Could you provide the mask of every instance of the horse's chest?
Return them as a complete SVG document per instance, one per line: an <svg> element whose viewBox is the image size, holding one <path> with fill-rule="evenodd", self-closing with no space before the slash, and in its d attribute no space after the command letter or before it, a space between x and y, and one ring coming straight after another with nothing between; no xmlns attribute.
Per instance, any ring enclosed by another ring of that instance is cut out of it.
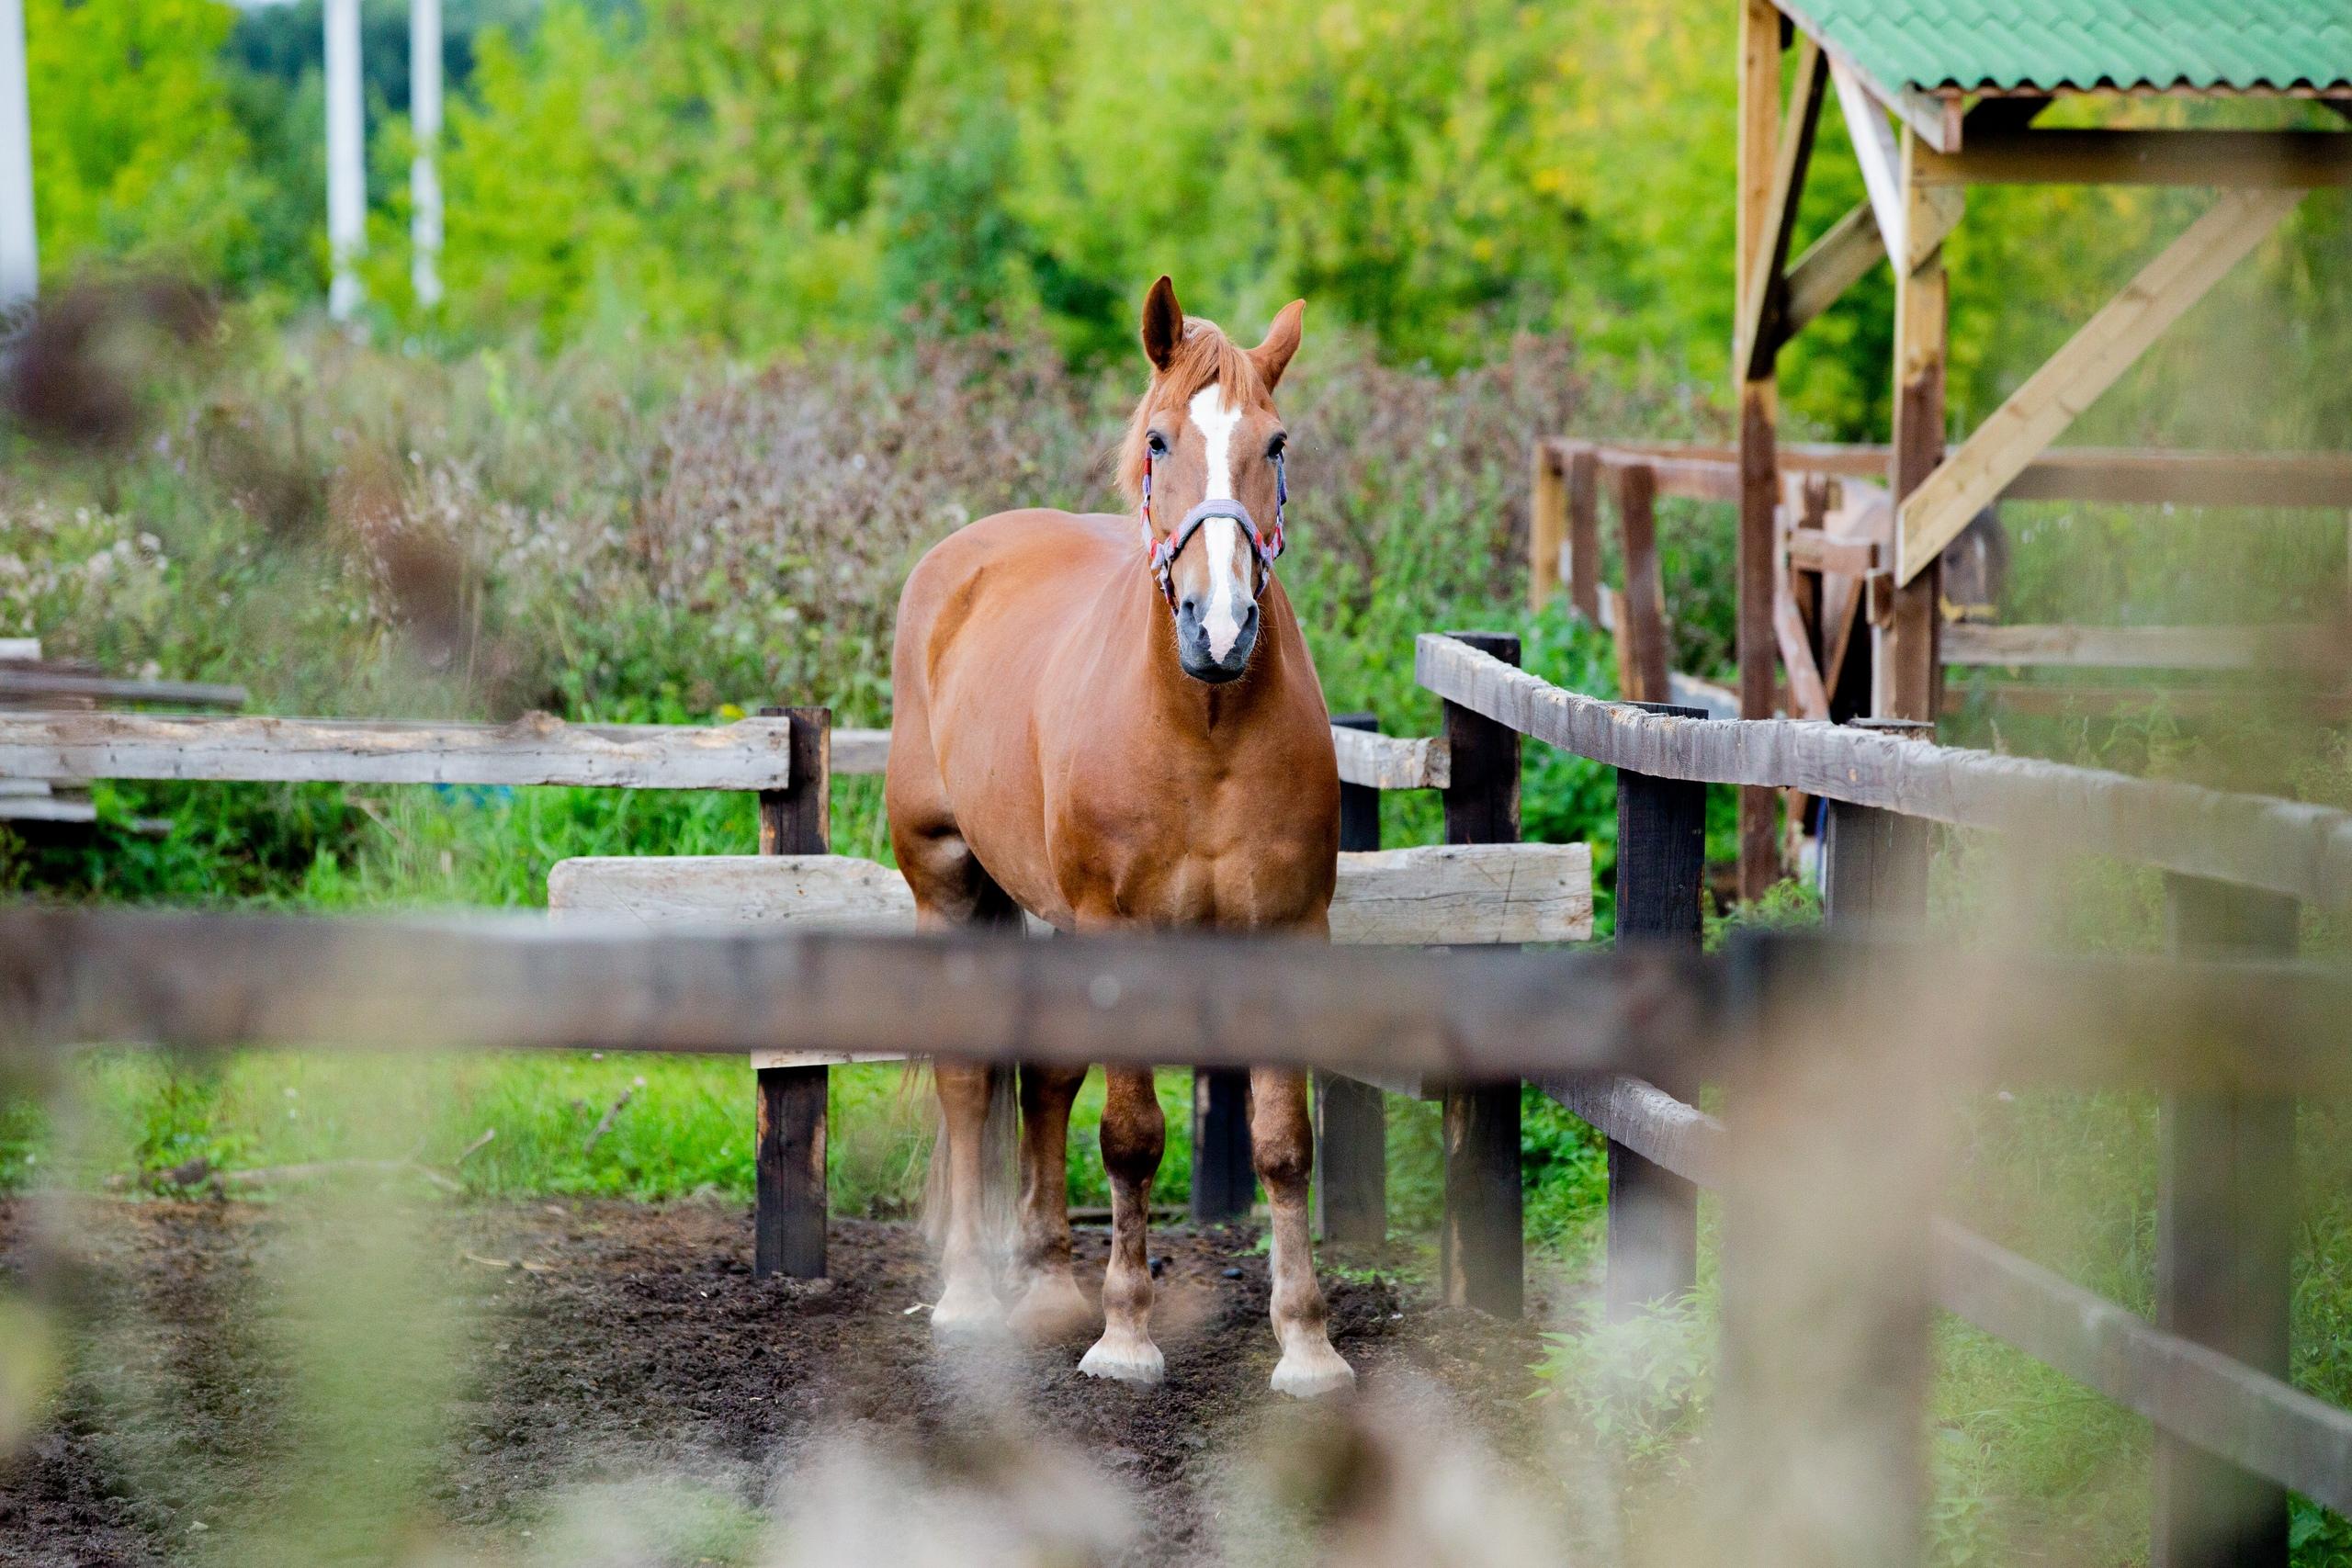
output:
<svg viewBox="0 0 2352 1568"><path fill-rule="evenodd" d="M1231 779L1196 778L1123 797L1069 800L1055 844L1056 874L1073 907L1086 913L1153 924L1244 927L1295 923L1320 914L1329 897L1336 826L1293 792L1263 781L1255 787Z"/></svg>

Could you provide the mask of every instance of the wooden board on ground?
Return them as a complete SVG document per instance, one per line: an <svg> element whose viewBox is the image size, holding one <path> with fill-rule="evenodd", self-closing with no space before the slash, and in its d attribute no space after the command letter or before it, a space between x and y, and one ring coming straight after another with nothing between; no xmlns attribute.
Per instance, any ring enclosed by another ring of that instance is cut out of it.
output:
<svg viewBox="0 0 2352 1568"><path fill-rule="evenodd" d="M1350 945L1476 945L1587 940L1591 934L1590 859L1588 845L1520 844L1435 846L1343 853L1332 909L1332 940ZM580 857L560 862L549 873L549 906L556 912L624 915L645 922L790 922L821 930L903 931L914 926L914 901L899 872L853 856Z"/></svg>

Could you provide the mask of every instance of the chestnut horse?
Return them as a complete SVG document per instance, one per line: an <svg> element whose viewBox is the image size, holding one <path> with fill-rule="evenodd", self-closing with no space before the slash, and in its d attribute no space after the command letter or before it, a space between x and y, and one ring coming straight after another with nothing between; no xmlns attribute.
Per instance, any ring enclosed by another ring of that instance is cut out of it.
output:
<svg viewBox="0 0 2352 1568"><path fill-rule="evenodd" d="M1299 344L1303 300L1285 307L1259 347L1244 351L1208 321L1186 318L1166 276L1148 292L1140 333L1152 370L1117 462L1130 515L1021 510L978 520L931 548L908 579L893 647L894 718L886 795L893 847L926 926L1018 919L1023 909L1065 931L1138 926L1287 931L1326 936L1336 868L1339 787L1327 710L1303 636L1272 568L1282 545L1284 433L1272 396ZM1272 1387L1305 1397L1351 1384L1354 1373L1331 1347L1307 1233L1312 1134L1304 1074L1260 1068L1250 1075L1253 1158L1272 1207L1272 1321L1281 1351ZM1151 1384L1164 1374L1149 1325L1154 1291L1145 1243L1149 1190L1164 1149L1164 1121L1148 1068L1110 1067L1100 1144L1114 1198L1113 1247L1102 1294L1102 1332L1080 1365L1089 1374ZM1069 1114L1085 1069L1020 1067L1019 1190L1009 1325L1040 1339L1091 1325L1092 1311L1074 1282L1065 1189ZM932 1322L944 1334L1004 1321L983 1218L990 1100L1011 1094L1010 1073L942 1063L936 1069L944 1163L944 1291Z"/></svg>

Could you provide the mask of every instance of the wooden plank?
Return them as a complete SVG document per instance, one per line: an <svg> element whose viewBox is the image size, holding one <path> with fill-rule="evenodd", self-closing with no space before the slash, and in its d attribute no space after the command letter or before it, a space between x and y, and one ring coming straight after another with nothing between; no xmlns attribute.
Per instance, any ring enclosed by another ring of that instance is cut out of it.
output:
<svg viewBox="0 0 2352 1568"><path fill-rule="evenodd" d="M1634 464L1610 470L1621 530L1624 588L1619 602L1622 620L1618 634L1620 691L1631 701L1664 700L1670 660L1664 614L1662 571L1656 536L1654 474L1645 465Z"/></svg>
<svg viewBox="0 0 2352 1568"><path fill-rule="evenodd" d="M2341 634L2327 626L2093 626L2061 625L1989 625L1959 621L1944 628L1942 656L1947 664L1968 666L2064 666L2167 669L2336 670L2344 667L2346 649Z"/></svg>
<svg viewBox="0 0 2352 1568"><path fill-rule="evenodd" d="M1803 328L1828 310L1847 290L1870 274L1886 254L1877 220L1868 204L1851 209L1799 256L1788 271L1782 331L1785 338L1793 338Z"/></svg>
<svg viewBox="0 0 2352 1568"><path fill-rule="evenodd" d="M1773 381L1749 379L1739 387L1739 438L1742 486L1736 540L1737 582L1736 639L1740 716L1748 719L1769 719L1778 708L1776 609L1780 599L1778 536L1780 528L1776 389ZM1737 896L1747 902L1761 897L1781 872L1775 820L1777 803L1769 790L1742 789L1737 795Z"/></svg>
<svg viewBox="0 0 2352 1568"><path fill-rule="evenodd" d="M1971 126L1964 147L1951 153L1929 152L1921 165L1922 177L1936 185L2007 184L2159 185L2298 191L2352 184L2352 133L2313 130L2151 128L2120 129L1981 130Z"/></svg>
<svg viewBox="0 0 2352 1568"><path fill-rule="evenodd" d="M1601 564L1599 527L1599 462L1597 453L1581 445L1567 455L1564 483L1568 525L1564 573L1567 581L1573 609L1597 624L1600 615Z"/></svg>
<svg viewBox="0 0 2352 1568"><path fill-rule="evenodd" d="M1416 676L1430 691L1532 738L1611 765L1660 776L1788 788L1958 825L2024 832L2067 853L2096 854L2264 887L2334 908L2352 908L2352 814L2291 801L1952 748L1923 748L1881 735L1793 720L1725 721L1664 718L1555 687L1444 636L1426 634L1418 641Z"/></svg>
<svg viewBox="0 0 2352 1568"><path fill-rule="evenodd" d="M1567 537L1566 502L1561 458L1551 444L1538 441L1531 448L1531 467L1528 560L1528 598L1531 613L1540 613L1560 585L1559 560Z"/></svg>
<svg viewBox="0 0 2352 1568"><path fill-rule="evenodd" d="M1430 845L1341 854L1331 915L1332 941L1351 945L1469 945L1588 940L1591 932L1590 858L1586 844ZM559 861L548 874L551 909L620 915L646 923L684 921L791 922L821 931L912 931L914 901L897 870L851 856L576 857Z"/></svg>
<svg viewBox="0 0 2352 1568"><path fill-rule="evenodd" d="M1949 281L1941 247L1950 214L1939 209L1917 178L1919 140L1907 131L1904 139L1904 242L1897 266L1894 440L1888 475L1889 494L1897 506L1928 479L1943 454L1949 340ZM1939 572L1923 564L1920 573L1902 578L1884 622L1872 618L1871 713L1882 717L1933 720L1940 705L1940 667L1936 657L1939 630Z"/></svg>
<svg viewBox="0 0 2352 1568"><path fill-rule="evenodd" d="M1930 1225L1936 1304L2183 1438L2341 1511L2352 1510L2352 1415L2220 1353L2155 1326L2124 1308L1941 1217ZM1728 1177L1724 1123L1638 1078L1598 1075L1546 1084L1547 1092L1598 1130L1707 1189L1720 1190Z"/></svg>
<svg viewBox="0 0 2352 1568"><path fill-rule="evenodd" d="M503 725L444 722L347 721L254 716L201 717L90 711L0 715L0 773L74 783L115 779L515 785L560 784L646 788L758 790L781 788L789 783L789 725L750 718L720 727L571 726L540 714Z"/></svg>
<svg viewBox="0 0 2352 1568"><path fill-rule="evenodd" d="M103 703L146 703L235 708L243 706L249 698L243 685L121 678L42 671L0 668L0 701L26 701L82 698Z"/></svg>
<svg viewBox="0 0 2352 1568"><path fill-rule="evenodd" d="M1706 787L1688 781L1660 779L1620 769L1617 775L1619 851L1616 881L1616 941L1620 945L1651 944L1694 953L1701 947L1704 890ZM1612 1140L1607 1146L1608 1176L1605 1312L1610 1321L1624 1321L1691 1291L1697 1282L1697 1190L1687 1180ZM1666 1079L1674 1093L1695 1099L1700 1080L1685 1071ZM1698 717L1698 710L1660 708L1645 711Z"/></svg>
<svg viewBox="0 0 2352 1568"><path fill-rule="evenodd" d="M1523 1306L1522 1196L1519 1168L1521 1115L1518 1077L1462 1073L1442 1081L1443 1204L1440 1234L1441 1294L1446 1303L1516 1318ZM1467 708L1442 703L1442 728L1453 752L1453 777L1442 798L1447 848L1517 844L1521 829L1521 755L1520 735ZM1521 644L1515 634L1456 633L1462 643L1506 668L1518 663Z"/></svg>
<svg viewBox="0 0 2352 1568"><path fill-rule="evenodd" d="M2292 1096L2173 1095L2161 1102L2154 1303L2156 1325L2279 1380L2290 1376L2293 1261L2300 1227L2296 1176L2296 1104ZM2288 1497L2283 1488L2198 1446L2160 1433L2154 1453L2151 1568L2219 1568L2222 1565L2287 1564L2290 1557ZM2200 879L2172 876L2165 886L2173 948L2185 960L2291 954L2298 945L2299 908L2293 899Z"/></svg>
<svg viewBox="0 0 2352 1568"><path fill-rule="evenodd" d="M1785 271L1827 80L1826 59L1810 35L1800 38L1792 95L1776 143L1772 180L1762 228L1752 234L1740 290L1736 332L1735 367L1739 378L1752 381L1766 377L1785 337Z"/></svg>
<svg viewBox="0 0 2352 1568"><path fill-rule="evenodd" d="M0 637L0 661L36 661L41 659L42 641L37 637Z"/></svg>
<svg viewBox="0 0 2352 1568"><path fill-rule="evenodd" d="M1770 0L1741 0L1739 16L1736 164L1737 183L1734 259L1735 321L1744 302L1741 295L1769 230L1772 181L1778 149L1781 91L1782 19Z"/></svg>
<svg viewBox="0 0 2352 1568"><path fill-rule="evenodd" d="M11 795L0 799L0 820L69 825L87 825L96 822L95 805L86 798Z"/></svg>
<svg viewBox="0 0 2352 1568"><path fill-rule="evenodd" d="M1740 491L1737 464L1708 455L1659 455L1603 449L1595 455L1601 472L1613 479L1629 468L1646 470L1654 495L1721 502L1736 502Z"/></svg>
<svg viewBox="0 0 2352 1568"><path fill-rule="evenodd" d="M1247 1068L1227 1066L1195 1068L1190 1125L1193 1154L1188 1215L1194 1225L1222 1224L1247 1216L1255 1200L1257 1181L1252 1156L1249 1115L1250 1075Z"/></svg>
<svg viewBox="0 0 2352 1568"><path fill-rule="evenodd" d="M1347 732L1334 728L1333 739L1342 782L1383 789L1444 788L1448 774L1448 760L1443 739ZM880 773L887 769L889 730L836 729L833 733L833 775Z"/></svg>
<svg viewBox="0 0 2352 1568"><path fill-rule="evenodd" d="M1820 528L1800 528L1792 530L1787 537L1787 553L1790 563L1798 569L1858 576L1876 569L1877 547L1868 541L1845 538Z"/></svg>
<svg viewBox="0 0 2352 1568"><path fill-rule="evenodd" d="M1900 483L1897 578L1907 584L2084 410L2120 378L2155 339L2278 226L2301 199L2300 191L2226 192L2020 387L1911 494Z"/></svg>
<svg viewBox="0 0 2352 1568"><path fill-rule="evenodd" d="M1904 238L1904 200L1899 142L1882 107L1851 69L1833 59L1830 76L1867 192L1866 211L1876 220L1871 230L1883 254L1899 257L1908 254Z"/></svg>
<svg viewBox="0 0 2352 1568"><path fill-rule="evenodd" d="M1809 0L1777 0L1778 8L1804 33L1822 41L1833 65L1847 69L1867 91L1902 121L1903 125L1938 151L1956 150L1961 144L1962 116L1960 100L1898 82L1880 80L1862 69L1858 61L1829 38L1818 22Z"/></svg>
<svg viewBox="0 0 2352 1568"><path fill-rule="evenodd" d="M1771 610L1775 641L1785 673L1789 702L1797 716L1823 720L1828 719L1828 694L1814 653L1810 629L1807 626L1792 576L1791 553L1784 547L1774 549ZM1782 510L1782 519L1789 517L1788 510Z"/></svg>

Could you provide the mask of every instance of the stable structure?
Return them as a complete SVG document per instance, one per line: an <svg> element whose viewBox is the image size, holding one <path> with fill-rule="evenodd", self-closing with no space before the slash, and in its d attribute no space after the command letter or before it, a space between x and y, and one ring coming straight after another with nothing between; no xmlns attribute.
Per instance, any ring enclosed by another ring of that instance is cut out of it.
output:
<svg viewBox="0 0 2352 1568"><path fill-rule="evenodd" d="M2062 96L2117 105L2136 95L2316 99L2352 112L2352 29L2339 8L2211 0L2054 0L2032 7L1976 0L1928 7L1904 0L1740 0L1735 450L1714 452L1600 441L1581 475L1576 451L1539 446L1530 586L1540 598L1556 585L1577 491L1608 474L1627 518L1646 502L1615 476L1632 457L1672 464L1694 491L1737 505L1739 713L1935 719L1947 662L2214 666L2218 663L2310 662L2311 638L2156 630L2083 635L2078 627L1946 631L1963 609L1942 592L1948 553L1985 510L2007 495L2212 504L2352 506L2352 464L2337 455L2059 451L2052 444L2173 323L2283 221L2311 188L2352 183L2352 130L2035 129L2038 116ZM2020 183L2212 186L2213 202L1975 430L1947 452L1948 288L1943 243L1962 220L1971 186ZM1783 346L1884 259L1896 273L1894 427L1888 446L1784 450L1778 440L1777 360ZM1868 196L1792 260L1796 219L1826 100L1837 98ZM1741 886L1752 897L1779 871L1770 793L1741 793ZM1642 584L1628 527L1629 592Z"/></svg>

